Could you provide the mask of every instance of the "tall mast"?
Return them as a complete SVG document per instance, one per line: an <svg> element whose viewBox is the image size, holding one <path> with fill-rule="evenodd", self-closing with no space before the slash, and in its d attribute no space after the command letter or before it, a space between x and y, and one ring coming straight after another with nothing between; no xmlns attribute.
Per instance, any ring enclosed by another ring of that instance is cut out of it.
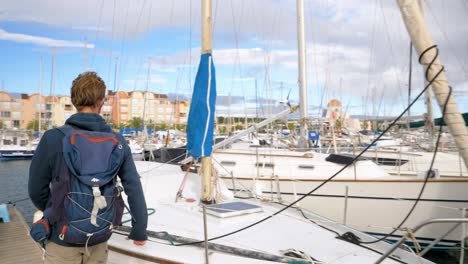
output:
<svg viewBox="0 0 468 264"><path fill-rule="evenodd" d="M308 110L307 89L307 80L306 76L307 72L306 67L306 50L305 41L304 18L304 0L297 0L297 23L298 45L298 60L299 74L298 78L300 93L300 134L298 144L298 148L303 148L307 147L307 129Z"/></svg>
<svg viewBox="0 0 468 264"><path fill-rule="evenodd" d="M202 54L209 53L213 52L212 51L212 1L210 0L202 0Z"/></svg>
<svg viewBox="0 0 468 264"><path fill-rule="evenodd" d="M425 95L426 114L426 118L425 127L429 135L429 149L432 150L434 146L434 120L432 102L432 95L433 97L432 89L427 89ZM424 20L425 14L425 1L423 0L419 0L419 3L420 9ZM427 85L427 81L424 77L424 87ZM423 69L423 76L425 75L425 71Z"/></svg>
<svg viewBox="0 0 468 264"><path fill-rule="evenodd" d="M151 70L152 64L151 57L148 57L148 67L146 83L146 87L145 91L143 95L143 109L142 122L141 126L143 130L142 132L144 136L143 142L146 143L148 139L146 123L146 116L147 98L148 94L149 84L151 80Z"/></svg>
<svg viewBox="0 0 468 264"><path fill-rule="evenodd" d="M115 57L114 75L113 86L113 99L111 100L116 100L115 99L117 93L118 95L117 85L117 71L118 67L119 57ZM114 115L115 113L117 116L117 127L119 127L120 123L120 109L118 106L116 110L114 107L115 106L114 101L113 102L112 104L111 123L112 123L111 126L113 128L115 124ZM118 105L118 96L117 97L117 103Z"/></svg>
<svg viewBox="0 0 468 264"><path fill-rule="evenodd" d="M212 51L212 0L202 0L202 54L211 53ZM203 156L202 159L201 170L202 168L202 195L201 199L205 202L211 202L211 187L212 163L211 156Z"/></svg>
<svg viewBox="0 0 468 264"><path fill-rule="evenodd" d="M55 61L56 47L52 48L52 55L51 74L51 79L50 88L49 99L48 101L50 109L46 109L46 123L48 129L52 128L51 127L51 123L52 123L51 119L54 112L53 105L54 105L55 89ZM50 114L50 116L47 112L48 110Z"/></svg>
<svg viewBox="0 0 468 264"><path fill-rule="evenodd" d="M38 128L39 136L41 135L42 115L42 85L43 79L42 81L43 75L43 68L42 70L43 64L43 59L41 55L39 66L40 66L39 77L39 84L38 88L39 98L38 124Z"/></svg>
<svg viewBox="0 0 468 264"><path fill-rule="evenodd" d="M408 32L415 48L419 55L425 53L421 60L425 70L428 72L427 79L431 80L435 79L431 85L442 113L447 100L446 110L444 114L444 121L447 125L455 141L457 147L467 167L468 167L468 134L464 120L459 111L456 103L454 99L453 94L449 94L450 90L447 78L445 72L441 71L439 75L435 78L436 76L442 68L439 58L436 55L436 49L425 50L434 45L433 41L422 16L420 7L417 1L411 0L398 0L399 7ZM431 68L429 64L434 58Z"/></svg>
<svg viewBox="0 0 468 264"><path fill-rule="evenodd" d="M413 45L411 41L410 42L409 64L408 83L408 106L411 102L411 98L412 80L412 65L413 49ZM408 109L408 115L407 128L410 129L410 121L411 123L410 117L411 119L410 109Z"/></svg>

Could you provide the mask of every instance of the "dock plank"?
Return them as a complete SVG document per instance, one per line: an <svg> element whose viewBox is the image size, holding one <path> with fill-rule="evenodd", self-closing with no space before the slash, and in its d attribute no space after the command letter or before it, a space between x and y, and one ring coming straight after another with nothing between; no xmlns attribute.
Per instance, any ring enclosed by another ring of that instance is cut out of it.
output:
<svg viewBox="0 0 468 264"><path fill-rule="evenodd" d="M9 208L10 218L10 222L6 223L0 222L0 250L1 262L4 264L19 264L17 263L39 264L43 263L42 258L42 252L41 247L37 243L33 241L29 235L29 227L20 213L14 208Z"/></svg>
<svg viewBox="0 0 468 264"><path fill-rule="evenodd" d="M30 228L19 211L14 208L9 208L10 218L10 222L6 223L0 222L0 263L5 264L43 264L42 254L42 250L38 243L34 242L29 235ZM108 264L139 264L154 263L154 262L116 252L110 249L109 252Z"/></svg>

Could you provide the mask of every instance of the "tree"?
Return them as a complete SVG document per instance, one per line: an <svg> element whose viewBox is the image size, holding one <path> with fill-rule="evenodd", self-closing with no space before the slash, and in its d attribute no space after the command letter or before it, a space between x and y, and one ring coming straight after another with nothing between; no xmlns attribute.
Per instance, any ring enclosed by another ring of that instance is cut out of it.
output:
<svg viewBox="0 0 468 264"><path fill-rule="evenodd" d="M240 124L237 124L235 127L236 130L243 130L244 128L244 126Z"/></svg>
<svg viewBox="0 0 468 264"><path fill-rule="evenodd" d="M140 128L142 125L142 119L139 117L133 117L132 119L128 121L128 127L133 128Z"/></svg>
<svg viewBox="0 0 468 264"><path fill-rule="evenodd" d="M335 126L337 130L339 130L343 127L342 126L343 123L341 119L337 119L336 121L335 119Z"/></svg>
<svg viewBox="0 0 468 264"><path fill-rule="evenodd" d="M28 130L39 131L39 121L37 120L33 120L31 121L27 124L27 128ZM47 130L47 125L43 123L41 126L41 130Z"/></svg>
<svg viewBox="0 0 468 264"><path fill-rule="evenodd" d="M228 129L224 126L223 125L220 129L220 133L222 134L226 134L227 130Z"/></svg>
<svg viewBox="0 0 468 264"><path fill-rule="evenodd" d="M0 120L0 129L3 129L4 128L4 124L2 120Z"/></svg>
<svg viewBox="0 0 468 264"><path fill-rule="evenodd" d="M364 121L363 124L363 129L366 130L367 130L369 126L367 121Z"/></svg>
<svg viewBox="0 0 468 264"><path fill-rule="evenodd" d="M182 131L186 131L186 125L184 124L177 124L176 127L177 130Z"/></svg>

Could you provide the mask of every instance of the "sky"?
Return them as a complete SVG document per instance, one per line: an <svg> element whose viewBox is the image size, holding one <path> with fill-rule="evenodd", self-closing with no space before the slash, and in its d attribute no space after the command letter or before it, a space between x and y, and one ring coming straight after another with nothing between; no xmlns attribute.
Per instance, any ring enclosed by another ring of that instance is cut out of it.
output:
<svg viewBox="0 0 468 264"><path fill-rule="evenodd" d="M108 90L143 91L167 94L172 98L190 98L200 56L200 0L41 0L28 0L10 1L3 0L0 6L0 89L8 92L68 95L72 80L81 72L88 70L96 71L106 83ZM342 101L344 110L352 114L398 115L408 105L408 86L410 55L410 41L396 1L388 0L305 0L305 21L308 109L309 115L317 116L328 101L335 98ZM216 68L217 90L217 115L267 115L283 107L277 102L288 99L295 105L299 101L296 0L213 0L213 57ZM440 50L439 58L444 66L460 110L464 112L468 111L468 4L468 0L455 0L449 1L427 0L425 10L427 23L434 40ZM424 88L423 71L417 60L418 55L413 51L412 62L412 98ZM411 110L411 114L418 115L425 111L424 103L420 99ZM434 102L436 116L441 114Z"/></svg>

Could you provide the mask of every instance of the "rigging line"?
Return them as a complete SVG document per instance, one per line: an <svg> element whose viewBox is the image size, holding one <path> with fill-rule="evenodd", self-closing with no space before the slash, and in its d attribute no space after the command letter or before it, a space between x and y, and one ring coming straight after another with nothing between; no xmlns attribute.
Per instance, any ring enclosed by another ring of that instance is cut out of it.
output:
<svg viewBox="0 0 468 264"><path fill-rule="evenodd" d="M134 83L134 90L136 90L137 85L140 80L140 72L143 66L146 62L144 61L147 59L142 56L142 57L140 57L140 64L137 73ZM148 13L149 12L147 24L145 29L143 30L145 31L149 31L150 27L151 16L152 10L152 2L150 2L149 9ZM141 10L140 17L142 16L143 8L145 5L145 3L144 3ZM139 25L140 20L139 18L138 23ZM137 30L138 26L136 29ZM142 77L141 79L143 79ZM149 67L149 64L148 65Z"/></svg>
<svg viewBox="0 0 468 264"><path fill-rule="evenodd" d="M193 87L192 84L192 25L193 27L192 18L192 0L189 0L189 48L189 54L188 71L189 83L189 87Z"/></svg>
<svg viewBox="0 0 468 264"><path fill-rule="evenodd" d="M398 117L393 120L383 132L379 135L366 147L347 164L340 169L334 174L332 176L325 180L313 189L298 199L294 201L287 206L268 216L258 221L248 225L244 227L231 232L208 239L208 241L211 241L229 236L236 233L243 231L261 223L277 215L290 208L310 195L333 179L343 171L350 166L362 156L365 152L391 129L405 114L416 102L425 92L432 84L437 78L444 70L443 66L428 83L410 104L403 110ZM191 245L205 242L203 240L199 241L188 243L177 244L176 246L180 246ZM421 55L420 58L428 51L436 47L436 53L437 55L437 49L435 44L425 50ZM437 57L436 55L428 65L432 65ZM429 71L427 69L426 73Z"/></svg>
<svg viewBox="0 0 468 264"><path fill-rule="evenodd" d="M389 32L389 29L383 6L382 1L378 1L380 2L380 9L382 14L384 26L386 30L385 31L388 41L390 49L390 52L391 58L396 58L396 56L393 47ZM398 87L401 87L401 81L397 73L395 68L393 68L393 73L394 73L397 80L397 83Z"/></svg>
<svg viewBox="0 0 468 264"><path fill-rule="evenodd" d="M177 67L176 79L175 88L176 100L176 104L179 104L179 108L180 106L179 97L179 93L181 93L183 92L178 89L180 89L180 85L181 75L180 67ZM171 6L170 13L169 24L171 25L173 24L174 16L174 1L171 1ZM174 108L174 114L175 112L176 108L175 110ZM177 107L175 104L175 108Z"/></svg>
<svg viewBox="0 0 468 264"><path fill-rule="evenodd" d="M267 96L267 107L268 105L267 112L267 116L271 116L272 114L272 106L273 102L272 98L273 94L272 92L271 73L272 60L273 38L273 32L278 28L277 24L280 11L279 5L277 5L275 10L276 14L273 16L273 20L271 24L271 26L269 40L267 43L267 62L266 66L265 79L264 88L266 89L265 93ZM267 126L271 128L271 123Z"/></svg>
<svg viewBox="0 0 468 264"><path fill-rule="evenodd" d="M233 0L230 1L231 7L231 13L233 25L234 33L235 44L236 52L234 68L232 78L233 76L232 83L232 88L234 85L234 76L235 68L237 68L239 72L239 76L241 89L243 95L244 111L248 111L246 110L245 93L242 77L242 70L240 62L240 55L239 44L238 29L236 25L236 21L235 17L234 10ZM240 21L242 21L243 7L243 2L244 4L243 0L241 3L241 13L240 11L241 16Z"/></svg>
<svg viewBox="0 0 468 264"><path fill-rule="evenodd" d="M377 8L377 0L375 0L374 3L374 17L373 19L374 23L372 23L372 32L371 47L369 59L368 70L368 76L367 81L368 79L367 86L366 95L364 103L364 105L367 106L368 102L370 89L371 85L371 79L370 77L371 73L373 56L375 51L375 42L376 28ZM365 114L367 114L367 107L366 107Z"/></svg>
<svg viewBox="0 0 468 264"><path fill-rule="evenodd" d="M217 20L218 4L218 0L215 0L215 10L213 20L212 30L213 34L214 34L216 22Z"/></svg>
<svg viewBox="0 0 468 264"><path fill-rule="evenodd" d="M362 242L360 243L367 244L372 244L383 240L394 234L395 232L399 230L411 215L419 202L422 195L424 191L432 170L438 150L442 132L442 123L439 128L439 132L434 152L429 169L426 174L425 180L416 200L413 204L412 208L409 211L405 217L395 229L391 232L380 238L373 241ZM421 63L421 61L426 52L435 47L436 51L433 59L428 65L426 69L425 76L427 80L430 69L434 62L438 56L439 52L435 45L427 49L423 52L421 54L419 58L419 62ZM442 113L442 120L444 119L449 99L452 93L452 88L453 87L449 86L449 92L445 101ZM424 93L444 70L444 68L442 65L439 71L428 83L423 91ZM421 92L418 96L421 96Z"/></svg>
<svg viewBox="0 0 468 264"><path fill-rule="evenodd" d="M102 15L104 4L104 0L101 0L100 10L99 15L98 24L96 29L95 38L95 43L98 39L98 37L100 29L102 17ZM91 68L95 67L94 66L94 61L96 53L96 48L97 50L96 46L93 50L93 52L91 64Z"/></svg>
<svg viewBox="0 0 468 264"><path fill-rule="evenodd" d="M138 33L138 31L139 25L141 20L145 5L146 5L146 0L144 0L138 17L137 22L135 26L135 32Z"/></svg>
<svg viewBox="0 0 468 264"><path fill-rule="evenodd" d="M322 103L321 107L323 107L323 102L329 94L330 71L330 65L331 61L330 56L331 58L330 51L330 40L330 33L329 29L328 24L326 24L325 29L326 41L327 45L325 53L326 53L325 65L324 70L324 86L323 93L321 99ZM327 17L331 16L330 11L329 1L327 0L325 8L326 12L325 14Z"/></svg>
<svg viewBox="0 0 468 264"><path fill-rule="evenodd" d="M440 32L442 33L444 37L447 41L449 48L449 49L454 57L458 63L465 76L468 76L468 72L464 65L460 60L459 55L458 57L455 53L455 49L453 45L447 35L445 31L442 27L434 13L428 3L426 5L430 12L434 20L439 28Z"/></svg>
<svg viewBox="0 0 468 264"><path fill-rule="evenodd" d="M127 0L126 15L125 14L124 30L121 44L120 53L121 61L124 61L123 66L124 69L128 63L128 56L125 56L125 62L124 59L124 48L126 37L127 26L128 16L129 10L130 0ZM122 71L122 63L120 63L119 66L119 79L118 83L119 83L118 87L122 86L121 85L122 77L121 79Z"/></svg>
<svg viewBox="0 0 468 264"><path fill-rule="evenodd" d="M308 30L307 36L310 36L312 48L315 54L311 53L312 57L312 65L313 65L312 69L309 69L315 76L315 78L312 78L312 81L315 82L316 86L317 87L321 86L320 85L318 69L318 65L317 60L318 54L315 41L314 40L314 34L313 27L311 26L315 25L313 20L313 16L311 15L310 14L308 21L309 19L309 23L310 27L308 27L309 31ZM320 115L320 107L318 110L318 114ZM320 96L320 91L316 94ZM310 10L307 11L311 12ZM311 8L310 6L309 9Z"/></svg>
<svg viewBox="0 0 468 264"><path fill-rule="evenodd" d="M138 66L136 76L134 81L134 85L133 90L135 90L139 77L140 72L142 67L142 64L145 62L143 61L144 59L142 55L140 58L139 56L139 64L137 61ZM139 25L141 20L145 5L146 5L146 0L144 0L138 16L138 17L134 30L136 35L138 32Z"/></svg>
<svg viewBox="0 0 468 264"><path fill-rule="evenodd" d="M115 16L116 4L116 0L114 0L113 2L113 6L112 25L112 29L110 45L110 51L108 65L108 69L107 80L110 80L110 75L112 62L113 50L113 46L115 27Z"/></svg>
<svg viewBox="0 0 468 264"><path fill-rule="evenodd" d="M191 16L191 3L190 1L189 14L189 39L187 43L187 47L188 51L185 55L182 62L181 66L178 67L177 79L176 83L180 83L175 86L178 88L182 82L181 80L184 79L190 81L186 92L190 95L193 92L190 79L191 72L190 71L190 64L187 62L190 61L189 57L191 57L191 33L190 33L192 25L191 26L192 21ZM186 79L185 78L186 73L188 78Z"/></svg>

